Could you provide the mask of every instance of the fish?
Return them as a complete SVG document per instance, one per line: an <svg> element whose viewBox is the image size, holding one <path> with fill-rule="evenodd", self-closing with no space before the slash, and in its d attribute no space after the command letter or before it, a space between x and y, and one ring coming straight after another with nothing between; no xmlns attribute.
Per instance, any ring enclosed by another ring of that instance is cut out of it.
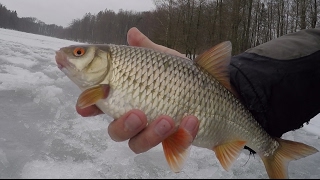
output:
<svg viewBox="0 0 320 180"><path fill-rule="evenodd" d="M192 114L199 119L199 129L195 139L184 128L178 128L176 132L162 142L164 154L169 166L173 172L180 172L187 157L191 145L212 150L223 168L228 171L245 146L255 151L260 157L264 164L269 178L288 178L288 163L292 160L296 160L319 152L316 148L303 143L272 137L263 129L250 112L241 102L237 94L233 89L230 83L228 67L230 63L232 47L231 41L224 41L210 48L193 60L169 54L146 48L111 44L88 44L74 45L63 47L56 51L55 59L58 67L66 76L80 88L81 92L76 103L81 109L95 104L99 108L106 114L115 119L132 109L139 109L145 112L149 124L160 115L168 115L174 119L176 127L178 127L182 118Z"/></svg>

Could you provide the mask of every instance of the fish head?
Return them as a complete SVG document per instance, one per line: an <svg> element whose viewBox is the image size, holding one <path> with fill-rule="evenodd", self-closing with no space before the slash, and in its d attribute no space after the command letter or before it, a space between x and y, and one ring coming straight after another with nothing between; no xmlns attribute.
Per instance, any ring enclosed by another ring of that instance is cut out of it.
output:
<svg viewBox="0 0 320 180"><path fill-rule="evenodd" d="M59 69L75 83L75 84L84 89L90 87L100 84L108 84L108 76L110 73L111 58L111 54L108 46L104 45L102 50L100 47L93 45L71 45L73 46L64 47L57 51L56 52L55 60Z"/></svg>

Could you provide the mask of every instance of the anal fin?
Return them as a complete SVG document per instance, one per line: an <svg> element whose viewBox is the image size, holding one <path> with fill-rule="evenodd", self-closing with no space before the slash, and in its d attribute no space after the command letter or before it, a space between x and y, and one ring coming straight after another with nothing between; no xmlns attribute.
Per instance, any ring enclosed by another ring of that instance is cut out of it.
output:
<svg viewBox="0 0 320 180"><path fill-rule="evenodd" d="M244 147L246 143L246 141L231 141L233 142L228 142L214 147L213 149L220 163L224 169L228 171L230 168L232 164L236 159L237 158Z"/></svg>

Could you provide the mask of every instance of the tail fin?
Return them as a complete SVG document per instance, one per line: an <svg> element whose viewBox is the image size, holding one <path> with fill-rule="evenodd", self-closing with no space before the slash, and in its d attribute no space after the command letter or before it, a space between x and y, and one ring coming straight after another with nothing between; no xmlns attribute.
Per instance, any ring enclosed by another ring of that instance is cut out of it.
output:
<svg viewBox="0 0 320 180"><path fill-rule="evenodd" d="M288 164L291 160L295 159L296 160L313 154L317 152L318 152L318 150L312 147L302 143L287 140L279 139L278 137L277 141L278 141L280 145L279 147L272 155L268 156L263 156L263 154L259 154L264 164L269 177L269 178L276 179L283 179L288 178Z"/></svg>

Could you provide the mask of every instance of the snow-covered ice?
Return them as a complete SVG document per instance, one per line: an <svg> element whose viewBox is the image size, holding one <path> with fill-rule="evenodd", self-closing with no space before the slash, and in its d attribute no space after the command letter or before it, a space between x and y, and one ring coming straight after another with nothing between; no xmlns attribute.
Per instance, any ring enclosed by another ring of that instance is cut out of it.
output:
<svg viewBox="0 0 320 180"><path fill-rule="evenodd" d="M225 171L218 162L213 151L193 146L182 172L175 174L169 168L165 160L161 144L145 153L136 155L129 148L126 142L117 143L111 140L107 132L107 126L111 119L106 115L84 118L77 114L74 107L80 91L56 66L54 58L56 50L64 46L79 43L65 40L4 29L0 29L0 178L145 178L220 178L224 179L253 178L268 178L260 157L249 156L248 152L244 150L234 164L229 172ZM289 178L320 179L320 153L289 163ZM320 150L320 116L318 115L306 126L298 130L284 134L282 138L303 142Z"/></svg>

